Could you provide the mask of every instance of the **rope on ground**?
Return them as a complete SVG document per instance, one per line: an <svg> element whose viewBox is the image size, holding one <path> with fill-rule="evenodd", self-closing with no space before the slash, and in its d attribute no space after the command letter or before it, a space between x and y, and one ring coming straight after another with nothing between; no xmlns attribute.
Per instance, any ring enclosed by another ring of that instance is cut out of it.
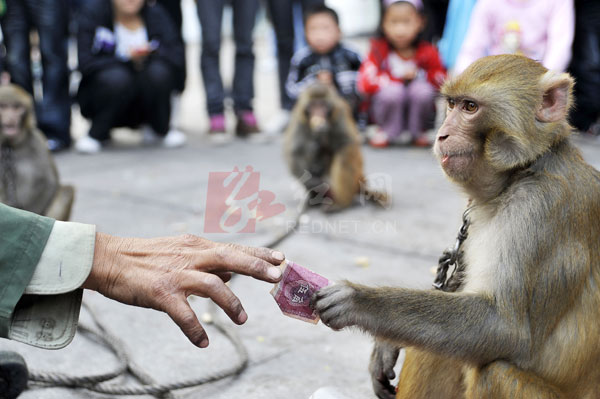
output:
<svg viewBox="0 0 600 399"><path fill-rule="evenodd" d="M161 399L170 399L174 397L171 391L194 387L226 378L241 373L247 366L249 361L248 352L242 341L230 327L216 318L216 304L209 302L208 317L203 323L212 325L231 342L239 358L236 363L224 369L201 377L188 379L166 384L159 384L129 357L124 342L109 331L100 320L93 308L88 303L83 303L93 321L95 329L81 324L77 328L84 333L92 336L114 353L120 364L113 371L105 373L81 376L74 376L64 373L30 370L29 379L32 384L41 388L48 387L82 388L99 393L118 396L125 395L151 395ZM308 196L303 202L302 206L297 214L292 228L285 230L263 246L267 247L275 247L289 237L297 229L301 217L308 207ZM108 382L125 374L130 374L138 380L142 385L125 385Z"/></svg>

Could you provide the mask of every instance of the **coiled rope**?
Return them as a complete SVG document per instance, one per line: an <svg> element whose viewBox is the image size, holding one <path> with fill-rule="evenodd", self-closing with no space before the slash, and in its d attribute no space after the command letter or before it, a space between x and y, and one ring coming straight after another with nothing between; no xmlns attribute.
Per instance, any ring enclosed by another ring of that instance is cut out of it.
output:
<svg viewBox="0 0 600 399"><path fill-rule="evenodd" d="M61 387L77 389L81 388L108 395L150 395L163 399L170 399L175 398L171 391L194 387L226 378L240 373L248 366L249 360L247 349L241 340L229 325L220 321L215 317L216 311L216 305L209 300L207 312L203 316L202 320L205 325L212 325L231 342L237 354L237 361L233 365L201 377L182 380L167 384L159 384L138 365L130 357L123 341L112 333L103 325L94 309L84 301L83 306L89 314L95 327L90 327L80 324L78 330L92 336L113 352L120 364L112 371L104 373L80 376L74 376L69 374L45 371L29 370L29 377L30 387ZM268 247L275 247L286 239L297 230L301 217L305 212L309 204L309 200L307 196L295 218L292 228L285 230L263 246ZM139 381L141 385L111 383L109 381L124 375L130 375Z"/></svg>

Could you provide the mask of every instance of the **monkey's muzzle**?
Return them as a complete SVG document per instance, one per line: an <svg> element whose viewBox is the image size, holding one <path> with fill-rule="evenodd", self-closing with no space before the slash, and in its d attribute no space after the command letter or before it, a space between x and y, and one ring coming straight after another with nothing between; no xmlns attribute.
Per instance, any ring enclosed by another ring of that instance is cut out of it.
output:
<svg viewBox="0 0 600 399"><path fill-rule="evenodd" d="M328 126L327 119L325 116L321 115L312 115L309 120L309 126L312 132L322 132L326 131Z"/></svg>

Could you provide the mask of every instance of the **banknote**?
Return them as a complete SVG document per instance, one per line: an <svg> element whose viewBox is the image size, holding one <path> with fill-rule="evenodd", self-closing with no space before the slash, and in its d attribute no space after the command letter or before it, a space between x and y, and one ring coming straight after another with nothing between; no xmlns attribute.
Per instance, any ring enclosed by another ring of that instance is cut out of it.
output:
<svg viewBox="0 0 600 399"><path fill-rule="evenodd" d="M310 306L310 301L313 294L320 289L331 284L329 280L289 260L285 260L280 266L282 269L282 278L271 291L271 293L280 308L285 315L315 324L319 322L319 316Z"/></svg>

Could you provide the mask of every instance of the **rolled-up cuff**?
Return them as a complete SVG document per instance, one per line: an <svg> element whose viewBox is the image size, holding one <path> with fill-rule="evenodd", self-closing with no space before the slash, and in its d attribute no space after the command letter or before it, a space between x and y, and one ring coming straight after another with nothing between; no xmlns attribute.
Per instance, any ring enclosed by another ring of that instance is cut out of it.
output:
<svg viewBox="0 0 600 399"><path fill-rule="evenodd" d="M26 288L25 293L17 305L12 318L8 338L45 349L61 349L72 341L76 331L83 291L80 287L85 281L90 273L93 261L95 238L95 226L76 223L61 222L56 221L31 280Z"/></svg>

